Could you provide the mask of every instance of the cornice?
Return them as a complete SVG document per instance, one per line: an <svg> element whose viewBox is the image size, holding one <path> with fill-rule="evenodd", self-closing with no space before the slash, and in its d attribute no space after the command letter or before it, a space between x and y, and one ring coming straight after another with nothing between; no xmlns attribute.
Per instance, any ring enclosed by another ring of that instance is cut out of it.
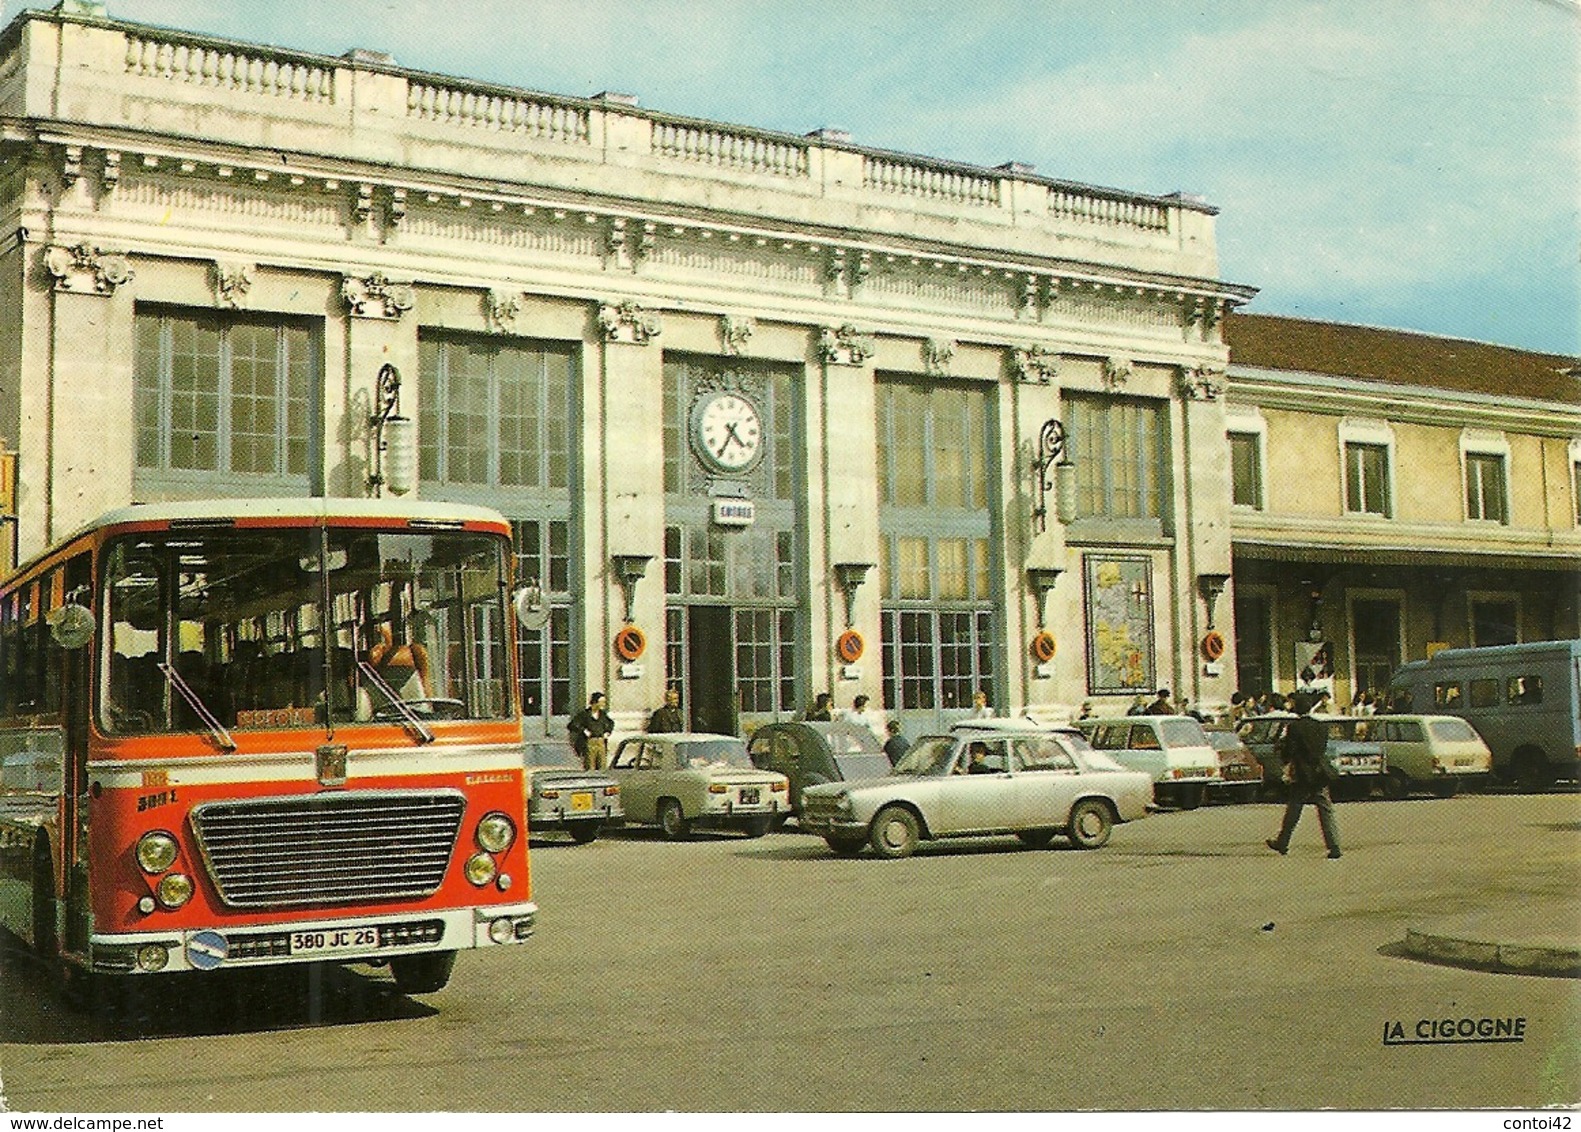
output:
<svg viewBox="0 0 1581 1132"><path fill-rule="evenodd" d="M1581 426L1581 404L1397 384L1323 374L1251 369L1235 365L1232 358L1228 373L1228 400L1260 407L1337 414L1361 412L1407 423L1445 424L1447 418L1492 426L1497 420L1520 422L1525 428L1534 420L1544 420L1559 434L1572 433Z"/></svg>
<svg viewBox="0 0 1581 1132"><path fill-rule="evenodd" d="M578 214L605 229L609 253L625 266L640 265L659 242L687 232L708 233L711 238L781 245L817 258L847 294L859 289L874 268L902 265L993 278L1024 318L1039 319L1060 296L1083 292L1114 300L1142 300L1176 309L1184 331L1218 342L1224 312L1255 297L1257 288L1213 279L1103 265L1077 259L1025 256L904 237L871 237L810 222L792 227L762 223L749 214L679 205L659 209L649 200L588 191L578 194L430 170L406 169L285 149L234 146L199 138L69 122L0 118L0 141L62 148L63 175L87 176L104 169L174 169L184 174L347 194L359 223L373 217L394 229L418 206L443 202L530 216L540 212ZM99 151L100 159L85 161L84 151Z"/></svg>
<svg viewBox="0 0 1581 1132"><path fill-rule="evenodd" d="M1348 552L1500 554L1575 561L1581 554L1581 528L1555 529L1508 527L1474 523L1414 523L1395 520L1359 520L1339 517L1235 512L1231 518L1231 541L1234 546L1326 550L1335 555Z"/></svg>

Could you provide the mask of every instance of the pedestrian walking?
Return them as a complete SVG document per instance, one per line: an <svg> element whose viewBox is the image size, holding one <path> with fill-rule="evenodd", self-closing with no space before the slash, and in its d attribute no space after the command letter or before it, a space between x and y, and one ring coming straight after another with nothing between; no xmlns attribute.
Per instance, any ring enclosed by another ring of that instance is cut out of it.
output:
<svg viewBox="0 0 1581 1132"><path fill-rule="evenodd" d="M883 746L883 751L892 766L898 763L909 750L910 744L903 736L900 721L891 719L886 726L888 737Z"/></svg>
<svg viewBox="0 0 1581 1132"><path fill-rule="evenodd" d="M584 768L592 770L605 768L607 760L607 738L614 728L613 721L607 712L605 695L601 692L594 692L590 695L587 707L573 715L568 724L568 731L573 747L582 760Z"/></svg>
<svg viewBox="0 0 1581 1132"><path fill-rule="evenodd" d="M1303 807L1310 802L1317 807L1321 832L1331 860L1340 858L1341 852L1330 787L1335 775L1326 753L1328 727L1311 716L1315 698L1310 693L1300 692L1293 697L1293 705L1298 717L1289 723L1283 743L1283 756L1288 787L1286 811L1278 835L1264 842L1269 848L1282 855L1288 852L1290 838L1299 820Z"/></svg>
<svg viewBox="0 0 1581 1132"><path fill-rule="evenodd" d="M665 691L663 705L652 712L646 730L651 733L673 733L685 731L685 722L679 707L680 698L679 691L672 687Z"/></svg>

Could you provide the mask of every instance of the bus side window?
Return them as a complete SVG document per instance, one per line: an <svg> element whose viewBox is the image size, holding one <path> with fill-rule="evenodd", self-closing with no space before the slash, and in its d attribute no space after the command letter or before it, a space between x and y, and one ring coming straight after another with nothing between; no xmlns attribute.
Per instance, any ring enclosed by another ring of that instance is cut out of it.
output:
<svg viewBox="0 0 1581 1132"><path fill-rule="evenodd" d="M1434 692L1434 704L1439 707L1452 708L1458 706L1461 701L1461 688L1458 682L1435 683Z"/></svg>
<svg viewBox="0 0 1581 1132"><path fill-rule="evenodd" d="M1507 703L1513 706L1527 706L1542 703L1542 681L1539 675L1523 675L1510 677L1507 684Z"/></svg>
<svg viewBox="0 0 1581 1132"><path fill-rule="evenodd" d="M1490 678L1472 679L1469 684L1469 700L1471 708L1481 708L1497 706L1500 702L1498 678Z"/></svg>

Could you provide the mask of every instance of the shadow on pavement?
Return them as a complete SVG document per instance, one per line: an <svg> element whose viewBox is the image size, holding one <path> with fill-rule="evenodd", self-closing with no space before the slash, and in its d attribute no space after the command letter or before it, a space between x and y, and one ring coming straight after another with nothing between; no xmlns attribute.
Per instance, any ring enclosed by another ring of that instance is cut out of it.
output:
<svg viewBox="0 0 1581 1132"><path fill-rule="evenodd" d="M4 1042L12 1044L77 1044L115 1042L157 1037L228 1034L416 1019L437 1014L435 1008L402 995L389 980L340 966L326 965L218 973L178 973L166 977L96 980L88 992L90 1002L80 1005L68 1001L58 981L52 979L42 963L16 941L8 939L0 947L0 1017L5 1018Z"/></svg>

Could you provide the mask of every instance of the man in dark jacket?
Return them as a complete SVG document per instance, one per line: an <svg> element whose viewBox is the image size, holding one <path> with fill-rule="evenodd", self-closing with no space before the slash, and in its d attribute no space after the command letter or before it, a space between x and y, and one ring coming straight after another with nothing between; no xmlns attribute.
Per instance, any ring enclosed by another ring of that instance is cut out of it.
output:
<svg viewBox="0 0 1581 1132"><path fill-rule="evenodd" d="M1279 834L1264 843L1282 856L1287 853L1290 838L1305 805L1310 802L1317 807L1322 834L1330 859L1339 859L1341 853L1330 788L1334 773L1326 755L1327 725L1310 715L1316 699L1310 693L1298 692L1293 698L1297 718L1290 722L1283 743L1283 756L1289 783L1286 809Z"/></svg>
<svg viewBox="0 0 1581 1132"><path fill-rule="evenodd" d="M585 769L601 769L605 768L607 739L615 726L607 711L603 692L595 692L590 695L588 706L572 716L568 724L568 731L573 747L581 758Z"/></svg>
<svg viewBox="0 0 1581 1132"><path fill-rule="evenodd" d="M646 730L651 733L673 733L685 731L685 722L679 707L679 691L674 688L668 688L665 693L663 705L652 713Z"/></svg>

